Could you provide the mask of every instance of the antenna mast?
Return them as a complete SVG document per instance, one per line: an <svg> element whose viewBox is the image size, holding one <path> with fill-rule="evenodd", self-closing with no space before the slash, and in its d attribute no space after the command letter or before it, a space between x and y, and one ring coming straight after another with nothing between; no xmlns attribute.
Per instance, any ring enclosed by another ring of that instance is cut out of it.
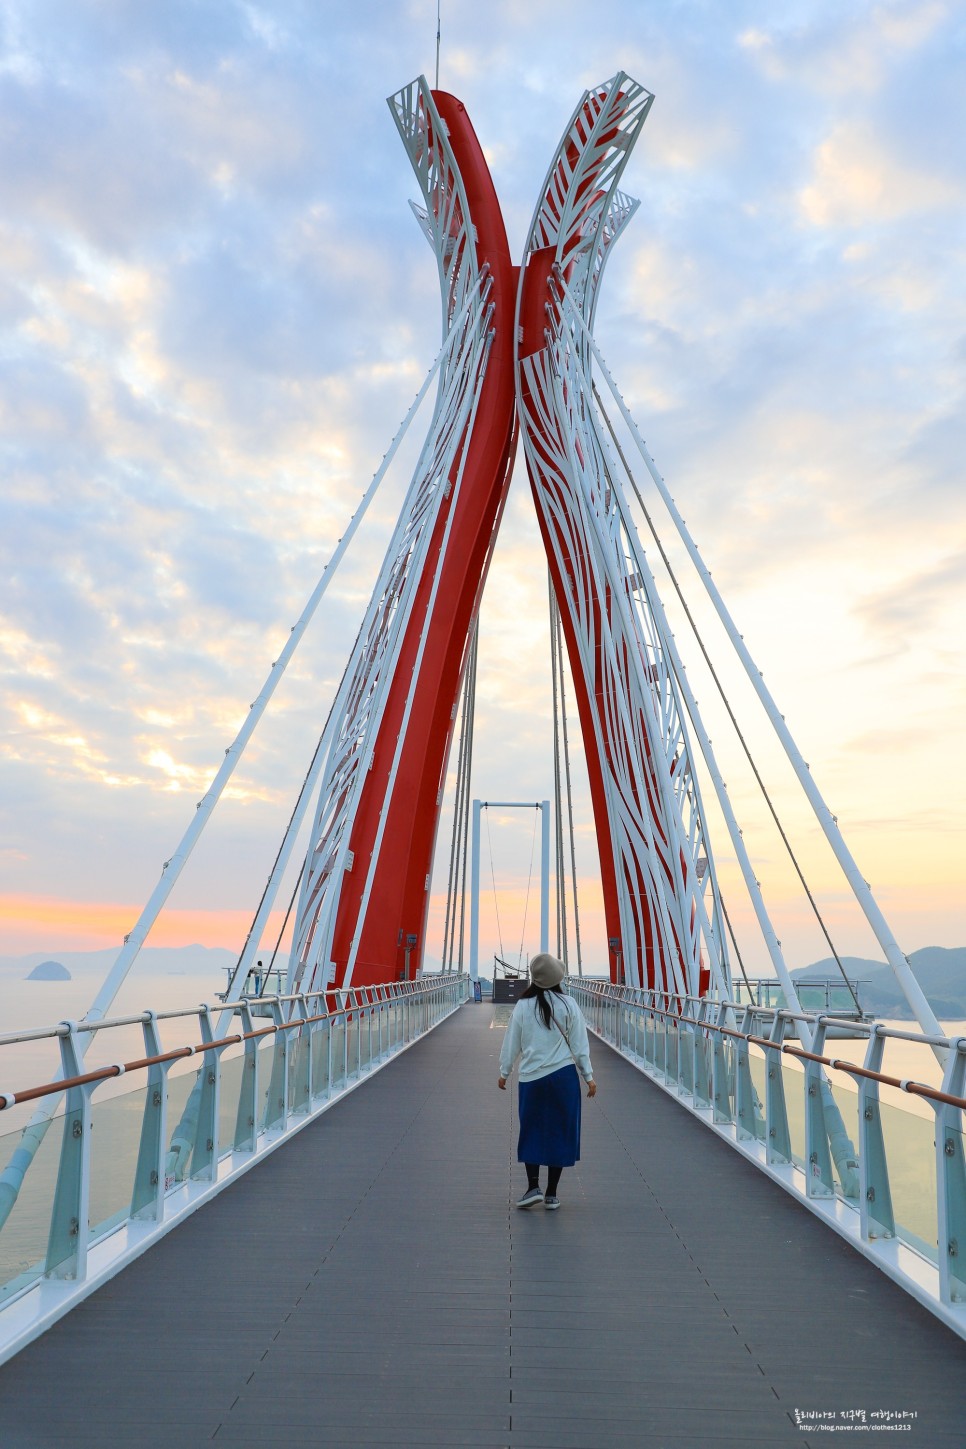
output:
<svg viewBox="0 0 966 1449"><path fill-rule="evenodd" d="M439 90L439 71L440 49L441 15L441 0L437 0L437 21L436 44L435 89Z"/></svg>

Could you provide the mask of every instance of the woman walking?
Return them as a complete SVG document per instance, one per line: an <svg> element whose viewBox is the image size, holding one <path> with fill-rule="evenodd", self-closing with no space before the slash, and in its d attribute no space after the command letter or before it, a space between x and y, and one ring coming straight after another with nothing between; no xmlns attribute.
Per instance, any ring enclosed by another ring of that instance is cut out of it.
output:
<svg viewBox="0 0 966 1449"><path fill-rule="evenodd" d="M530 985L515 1005L501 1053L499 1088L504 1091L515 1061L520 1058L518 1099L520 1124L517 1157L525 1165L528 1186L516 1207L527 1210L542 1203L548 1211L560 1208L557 1189L562 1169L579 1161L581 1107L578 1068L586 1083L588 1098L596 1094L585 1022L576 1002L563 994L560 984L566 972L562 961L543 952L530 962ZM548 1168L546 1194L539 1188L540 1167Z"/></svg>

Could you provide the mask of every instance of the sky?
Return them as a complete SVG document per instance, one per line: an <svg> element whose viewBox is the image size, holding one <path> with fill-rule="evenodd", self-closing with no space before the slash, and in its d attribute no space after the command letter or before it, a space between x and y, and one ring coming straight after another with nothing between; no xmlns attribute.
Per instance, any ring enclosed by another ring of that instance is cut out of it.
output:
<svg viewBox="0 0 966 1449"><path fill-rule="evenodd" d="M435 3L229 3L225 0L7 0L0 17L0 955L117 946L138 915L422 381L440 343L436 266L406 204L417 191L384 98L435 65ZM603 351L745 637L904 950L966 944L963 733L966 566L966 6L934 0L899 3L634 3L552 4L443 1L439 83L465 101L495 176L516 261L552 151L583 89L624 69L657 97L621 184L643 203L610 261L595 328ZM390 478L150 943L241 947L408 482L404 468ZM474 796L538 801L552 790L546 574L524 471L518 465L483 608ZM841 953L879 954L736 671L721 667ZM792 966L828 955L714 704L699 688L754 861ZM489 821L482 949L515 958L537 948L531 817L522 812ZM578 756L575 801L585 965L600 970L605 950L592 822ZM720 828L711 838L751 969L765 966ZM443 817L430 925L439 939L449 826ZM697 601L716 651L723 641Z"/></svg>

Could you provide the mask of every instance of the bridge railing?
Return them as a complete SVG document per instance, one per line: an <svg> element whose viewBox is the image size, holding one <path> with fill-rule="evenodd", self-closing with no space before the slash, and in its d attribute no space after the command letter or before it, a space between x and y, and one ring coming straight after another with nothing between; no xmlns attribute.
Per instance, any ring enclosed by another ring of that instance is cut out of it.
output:
<svg viewBox="0 0 966 1449"><path fill-rule="evenodd" d="M466 976L451 974L409 982L324 993L257 998L88 1023L66 1021L52 1027L0 1036L0 1074L12 1069L13 1048L48 1041L60 1049L59 1078L0 1094L0 1118L34 1103L39 1109L27 1125L0 1138L0 1363L166 1232L460 1006L466 995ZM144 1054L88 1069L84 1047L96 1035L99 1057L122 1053L134 1030L141 1030ZM137 1080L133 1088L119 1093L116 1083L121 1076Z"/></svg>
<svg viewBox="0 0 966 1449"><path fill-rule="evenodd" d="M848 1031L868 1037L862 1063L845 1060L826 1045L842 1030L838 1017L766 1008L571 979L567 989L581 1006L589 1027L831 1226L963 1336L966 1332L966 1149L963 1112L966 1107L966 1037L933 1037L872 1022L850 1022ZM918 1044L924 1053L938 1047L946 1060L941 1087L883 1072L883 1055L889 1040ZM808 1023L811 1051L786 1039L799 1020ZM929 1107L928 1117L903 1107L911 1097Z"/></svg>

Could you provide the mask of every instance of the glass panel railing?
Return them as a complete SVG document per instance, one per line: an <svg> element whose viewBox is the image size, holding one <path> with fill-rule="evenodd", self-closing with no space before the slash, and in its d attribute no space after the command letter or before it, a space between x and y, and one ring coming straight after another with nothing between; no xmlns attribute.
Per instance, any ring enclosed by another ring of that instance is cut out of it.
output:
<svg viewBox="0 0 966 1449"><path fill-rule="evenodd" d="M825 1105L826 1127L832 1159L837 1193L847 1201L857 1206L859 1195L859 1148L858 1093L839 1072L829 1072L831 1102L826 1098Z"/></svg>
<svg viewBox="0 0 966 1449"><path fill-rule="evenodd" d="M373 1011L369 1009L362 1014L358 1022L359 1036L359 1069L360 1073L366 1072L372 1064L372 1039L375 1020Z"/></svg>
<svg viewBox="0 0 966 1449"><path fill-rule="evenodd" d="M196 1057L193 1063L187 1067L177 1062L168 1074L168 1102L167 1117L168 1149L165 1166L165 1188L172 1187L190 1174L195 1138L195 1119L193 1115L198 1096L191 1097L198 1082L199 1070Z"/></svg>
<svg viewBox="0 0 966 1449"><path fill-rule="evenodd" d="M962 1244L966 1243L966 1135L961 1126L946 1125L942 1127L946 1176L945 1194L948 1238L943 1250L948 1251L949 1287L953 1301L963 1301L966 1296L966 1266ZM961 1112L957 1114L960 1124L963 1120Z"/></svg>
<svg viewBox="0 0 966 1449"><path fill-rule="evenodd" d="M345 1032L346 1040L346 1061L347 1079L352 1079L357 1075L358 1069L359 1035L359 1023L358 1012L353 1012L346 1020Z"/></svg>
<svg viewBox="0 0 966 1449"><path fill-rule="evenodd" d="M276 1057L276 1035L266 1035L258 1040L258 1058L257 1062L258 1094L256 1119L260 1130L264 1130L267 1120L277 1121L280 1110L277 1099L270 1104L270 1095L273 1085L273 1074Z"/></svg>
<svg viewBox="0 0 966 1449"><path fill-rule="evenodd" d="M311 1040L312 1064L312 1090L314 1099L324 1098L328 1094L329 1086L328 1077L329 1065L328 1060L329 1022L324 1022L316 1025L313 1029Z"/></svg>
<svg viewBox="0 0 966 1449"><path fill-rule="evenodd" d="M767 1075L767 1064L765 1050L750 1042L748 1048L749 1064L753 1093L752 1109L754 1134L758 1140L764 1141L766 1137L766 1125L765 1114Z"/></svg>
<svg viewBox="0 0 966 1449"><path fill-rule="evenodd" d="M100 1236L124 1222L129 1217L148 1086L145 1081L139 1088L100 1102L94 1095L91 1104L90 1186L88 1219L92 1238Z"/></svg>
<svg viewBox="0 0 966 1449"><path fill-rule="evenodd" d="M694 1053L694 1082L695 1100L698 1106L707 1107L711 1105L712 1053L711 1035L700 1030L695 1032L693 1049Z"/></svg>
<svg viewBox="0 0 966 1449"><path fill-rule="evenodd" d="M792 1160L799 1167L804 1171L806 1162L805 1105L805 1076L803 1068L799 1062L783 1053L780 1057Z"/></svg>
<svg viewBox="0 0 966 1449"><path fill-rule="evenodd" d="M655 1012L653 1019L654 1030L653 1034L654 1068L659 1074L664 1075L666 1060L666 1019L662 1014Z"/></svg>
<svg viewBox="0 0 966 1449"><path fill-rule="evenodd" d="M345 1057L346 1039L345 1018L340 1015L332 1020L331 1031L332 1086L334 1090L343 1086L346 1079Z"/></svg>
<svg viewBox="0 0 966 1449"><path fill-rule="evenodd" d="M243 1045L229 1047L221 1057L220 1070L219 1126L219 1156L225 1156L233 1150L237 1124L239 1101L244 1073L245 1055Z"/></svg>
<svg viewBox="0 0 966 1449"><path fill-rule="evenodd" d="M645 1060L652 1069L657 1069L657 1019L651 1011L645 1014Z"/></svg>
<svg viewBox="0 0 966 1449"><path fill-rule="evenodd" d="M645 1043L645 1016L639 1006L635 1006L632 1010L634 1054L639 1061L644 1057Z"/></svg>
<svg viewBox="0 0 966 1449"><path fill-rule="evenodd" d="M29 1166L23 1147L23 1129L0 1135L0 1163L5 1167L14 1159L27 1167L19 1195L0 1233L0 1304L44 1275L51 1211L57 1179L65 1119L62 1113L51 1122Z"/></svg>
<svg viewBox="0 0 966 1449"><path fill-rule="evenodd" d="M935 1132L935 1121L880 1101L880 1113L897 1236L916 1248L935 1263L937 1259L937 1234Z"/></svg>
<svg viewBox="0 0 966 1449"><path fill-rule="evenodd" d="M254 1151L266 1123L273 1137L287 1126L280 1102L288 1095L290 1111L305 1108L311 1070L312 1098L323 1102L329 1090L330 1060L334 1085L345 1084L347 1050L350 1075L371 1069L401 1044L408 1023L414 1035L437 1024L461 999L448 983L367 1009L354 1008L348 1030L345 1016L281 1036L270 1031L256 1041L136 1070L122 1080L114 1076L90 1088L90 1133L78 1132L84 1115L80 1105L26 1130L33 1103L8 1107L10 1127L0 1135L0 1170L9 1169L16 1196L5 1180L0 1189L0 1209L8 1213L0 1230L0 1305L42 1279L50 1263L66 1272L86 1234L71 1220L86 1172L89 1189L87 1228L92 1240L102 1239L130 1218L133 1197L143 1223L153 1220L159 1191L170 1192L189 1177L210 1178L216 1142L220 1158L229 1157L237 1140L240 1150ZM88 1068L141 1057L144 1053L140 1021L102 1024L89 1053ZM24 1074L49 1083L57 1073L56 1032L5 1041L7 1068L16 1067L18 1051L35 1052L23 1065ZM162 1052L198 1044L198 1012L170 1013L156 1019ZM257 1031L269 1022L270 1002L252 1005ZM303 1008L317 1016L325 1002L312 999ZM55 1243L50 1221L58 1203ZM43 1100L56 1109L56 1092ZM163 1112L166 1136L159 1138Z"/></svg>
<svg viewBox="0 0 966 1449"><path fill-rule="evenodd" d="M308 1035L308 1027L288 1032L288 1106L290 1112L305 1112L309 1105L307 1097L308 1079L308 1069L307 1056L309 1048Z"/></svg>
<svg viewBox="0 0 966 1449"><path fill-rule="evenodd" d="M693 1095L694 1089L694 1037L692 1029L686 1026L679 1029L678 1038L678 1081L680 1090L687 1095Z"/></svg>
<svg viewBox="0 0 966 1449"><path fill-rule="evenodd" d="M718 1043L715 1050L715 1075L713 1080L714 1100L714 1120L720 1122L735 1122L735 1052L732 1038L718 1034Z"/></svg>

